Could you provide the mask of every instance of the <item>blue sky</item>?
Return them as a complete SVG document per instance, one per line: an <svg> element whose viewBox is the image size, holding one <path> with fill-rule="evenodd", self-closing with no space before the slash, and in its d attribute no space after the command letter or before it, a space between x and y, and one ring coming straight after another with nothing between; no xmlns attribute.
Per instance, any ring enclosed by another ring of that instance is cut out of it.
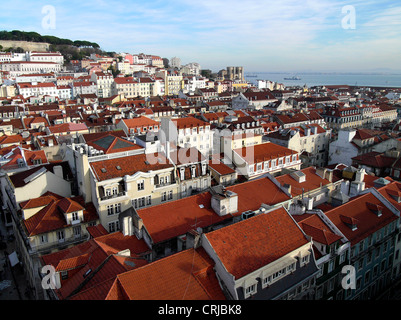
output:
<svg viewBox="0 0 401 320"><path fill-rule="evenodd" d="M197 62L203 67L217 71L231 65L240 65L250 72L262 71L271 72L334 71L343 72L350 71L354 72L382 70L401 71L401 3L393 1L352 0L348 1L310 0L299 1L289 0L272 1L268 0L202 0L198 2L191 0L145 1L129 0L125 1L103 0L36 1L14 0L1 5L0 16L0 30L12 30L35 31L43 35L52 35L73 40L85 40L96 42L106 51L137 53L143 52L169 58L176 56L181 58L182 63ZM55 8L55 29L46 28L42 23L47 15L41 11L48 4ZM355 29L344 29L342 22L349 16L349 12L342 13L343 6L352 6L355 10Z"/></svg>

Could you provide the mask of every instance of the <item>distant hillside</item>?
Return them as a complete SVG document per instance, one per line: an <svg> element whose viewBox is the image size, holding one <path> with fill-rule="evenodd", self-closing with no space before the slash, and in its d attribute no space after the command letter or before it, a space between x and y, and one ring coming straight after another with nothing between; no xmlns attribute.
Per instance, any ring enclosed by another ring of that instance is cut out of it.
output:
<svg viewBox="0 0 401 320"><path fill-rule="evenodd" d="M64 56L66 66L72 60L81 60L93 53L110 56L114 56L115 52L106 52L100 49L100 47L97 43L84 40L77 40L73 41L68 39L59 38L54 36L44 35L43 36L35 32L28 32L16 30L11 31L0 31L0 50L5 51L21 52L28 51L58 51Z"/></svg>
<svg viewBox="0 0 401 320"><path fill-rule="evenodd" d="M38 33L34 32L28 32L16 30L10 31L6 31L2 30L4 31L0 31L0 40L28 41L29 42L40 42L47 43L51 45L68 45L77 47L81 47L98 49L101 47L97 43L81 40L72 41L72 40L60 38L54 36L44 35L43 36Z"/></svg>

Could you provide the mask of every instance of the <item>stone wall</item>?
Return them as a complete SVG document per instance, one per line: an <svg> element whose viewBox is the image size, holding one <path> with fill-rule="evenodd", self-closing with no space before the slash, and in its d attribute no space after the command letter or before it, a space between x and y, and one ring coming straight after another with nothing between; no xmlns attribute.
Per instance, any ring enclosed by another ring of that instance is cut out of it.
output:
<svg viewBox="0 0 401 320"><path fill-rule="evenodd" d="M12 47L15 48L20 47L24 49L26 51L48 51L50 46L50 44L46 43L34 42L22 41L4 40L0 40L0 45L5 49Z"/></svg>

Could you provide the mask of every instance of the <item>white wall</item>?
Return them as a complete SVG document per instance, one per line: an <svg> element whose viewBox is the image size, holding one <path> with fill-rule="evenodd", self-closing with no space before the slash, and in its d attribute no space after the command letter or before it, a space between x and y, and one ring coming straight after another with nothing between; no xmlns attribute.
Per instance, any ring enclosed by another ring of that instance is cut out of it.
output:
<svg viewBox="0 0 401 320"><path fill-rule="evenodd" d="M15 195L17 203L31 199L39 197L48 191L50 191L64 197L71 197L71 184L60 177L57 176L51 172L47 171L47 172L43 174L34 180L22 187L15 189Z"/></svg>
<svg viewBox="0 0 401 320"><path fill-rule="evenodd" d="M328 165L333 164L342 163L348 166L352 165L352 157L358 156L358 149L354 146L353 146L351 142L356 133L355 130L348 131L344 130L340 130L338 134L338 139L329 145L329 154Z"/></svg>

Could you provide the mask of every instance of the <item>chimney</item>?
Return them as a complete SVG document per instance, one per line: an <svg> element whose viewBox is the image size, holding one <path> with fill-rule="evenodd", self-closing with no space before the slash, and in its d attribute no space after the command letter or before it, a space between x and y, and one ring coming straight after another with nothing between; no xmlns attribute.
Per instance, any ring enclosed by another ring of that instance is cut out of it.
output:
<svg viewBox="0 0 401 320"><path fill-rule="evenodd" d="M226 190L224 186L218 185L218 186L211 188L212 197L211 200L211 205L213 209L219 216L223 216L228 214L232 214L238 212L238 195L231 191Z"/></svg>
<svg viewBox="0 0 401 320"><path fill-rule="evenodd" d="M126 216L122 218L122 232L124 236L132 236L133 234L133 229L132 216Z"/></svg>
<svg viewBox="0 0 401 320"><path fill-rule="evenodd" d="M187 232L186 237L186 247L187 249L192 248L198 248L201 244L201 229L199 228L196 230L192 229Z"/></svg>

